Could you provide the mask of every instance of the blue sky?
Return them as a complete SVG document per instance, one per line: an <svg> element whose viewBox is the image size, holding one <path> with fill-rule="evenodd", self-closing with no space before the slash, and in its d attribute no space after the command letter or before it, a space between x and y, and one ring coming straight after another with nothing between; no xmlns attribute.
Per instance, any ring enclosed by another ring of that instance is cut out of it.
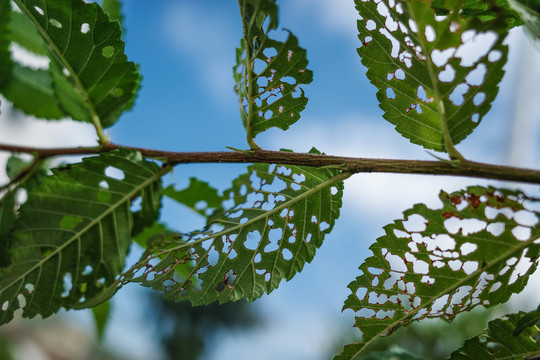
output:
<svg viewBox="0 0 540 360"><path fill-rule="evenodd" d="M233 90L232 68L241 35L241 26L236 1L161 0L157 1L129 0L124 3L126 52L130 60L140 63L143 81L135 107L109 130L114 143L176 151L225 150L226 146L246 149L245 134L239 117L237 97ZM383 233L381 227L401 217L402 211L420 201L436 206L438 193L442 187L448 192L472 184L495 183L478 180L439 177L360 174L347 181L341 218L312 263L291 281L283 284L274 293L264 296L254 304L268 320L265 326L248 334L221 334L214 350L207 354L209 359L252 359L254 351L260 351L257 359L317 359L326 346L331 345L346 327L353 325L353 313L340 313L343 302L348 295L347 284L359 274L357 268L368 254L368 246ZM314 82L305 88L309 103L300 120L286 132L274 129L258 136L256 141L265 149L289 148L297 151L307 151L313 146L329 154L365 157L432 159L424 150L402 138L383 117L375 96L375 89L368 81L357 53L356 13L351 0L296 0L280 2L281 26L291 30L308 53L309 66L314 72ZM540 83L539 55L518 31L511 35L513 44L507 73L497 101L478 129L457 148L467 157L479 161L538 167L540 107L528 87ZM144 341L149 329L145 329L138 298L140 294L137 288L129 287L119 292L107 343L135 358L146 359L156 350L155 345ZM190 165L177 167L173 175L178 188L187 185L189 176L196 176L223 190L229 186L231 180L246 168L242 165ZM78 124L65 123L51 132L49 142L63 145L88 144L94 139L92 129ZM186 231L200 226L200 220L167 201L163 219L171 226ZM22 143L34 144L33 137L13 128ZM518 142L509 135L516 126L524 131ZM520 118L537 121L510 122L520 110ZM9 137L6 129L0 139ZM38 125L37 135L44 125Z"/></svg>

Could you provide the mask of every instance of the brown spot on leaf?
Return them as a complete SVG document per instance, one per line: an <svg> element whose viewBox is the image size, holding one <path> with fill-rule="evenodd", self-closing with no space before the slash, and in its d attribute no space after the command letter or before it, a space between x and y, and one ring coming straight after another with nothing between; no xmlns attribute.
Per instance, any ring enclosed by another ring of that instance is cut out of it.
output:
<svg viewBox="0 0 540 360"><path fill-rule="evenodd" d="M460 219L462 219L462 217L457 214L456 214L452 212L443 212L442 215L445 219L448 219L452 217L456 217Z"/></svg>
<svg viewBox="0 0 540 360"><path fill-rule="evenodd" d="M469 194L468 199L467 199L471 205L474 209L478 208L479 204L480 206L481 201L479 196L473 194Z"/></svg>

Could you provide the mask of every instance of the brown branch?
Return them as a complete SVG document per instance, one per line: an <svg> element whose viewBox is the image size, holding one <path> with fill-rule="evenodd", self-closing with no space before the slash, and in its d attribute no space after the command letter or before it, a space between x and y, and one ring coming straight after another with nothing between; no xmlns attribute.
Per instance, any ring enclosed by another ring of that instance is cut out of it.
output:
<svg viewBox="0 0 540 360"><path fill-rule="evenodd" d="M318 167L329 166L338 166L353 173L393 173L462 176L540 184L540 171L536 170L487 164L464 160L456 167L441 161L430 161L360 158L347 157L261 150L253 151L188 152L172 152L124 146L124 148L137 150L147 157L160 159L173 165L195 163L270 163ZM114 150L123 146L108 143L101 147L55 148L48 149L0 144L0 151L7 151L17 153L33 153L41 159L55 156L95 154Z"/></svg>

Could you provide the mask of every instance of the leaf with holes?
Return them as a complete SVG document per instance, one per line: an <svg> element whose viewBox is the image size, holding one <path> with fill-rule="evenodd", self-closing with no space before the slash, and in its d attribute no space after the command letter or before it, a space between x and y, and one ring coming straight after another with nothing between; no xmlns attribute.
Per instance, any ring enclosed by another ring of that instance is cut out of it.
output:
<svg viewBox="0 0 540 360"><path fill-rule="evenodd" d="M397 131L412 142L429 149L448 152L453 157L460 157L453 147L471 133L489 109L498 91L498 85L504 73L503 69L507 56L507 46L502 44L507 32L502 21L500 27L497 21L484 23L473 17L466 19L459 16L459 0L447 0L445 4L453 10L447 16L436 17L428 2L419 1L369 0L355 0L357 8L363 19L358 21L359 37L363 45L358 51L364 65L368 68L367 76L378 89L377 96L386 119L396 126Z"/></svg>
<svg viewBox="0 0 540 360"><path fill-rule="evenodd" d="M516 336L515 330L519 321L522 317L527 316L527 313L519 312L521 313L507 315L503 318L494 320L488 323L488 328L481 335L467 340L460 349L451 354L449 359L454 360L465 360L472 359L483 360L506 359L532 359L536 356L540 355L540 327L534 324L532 324Z"/></svg>
<svg viewBox="0 0 540 360"><path fill-rule="evenodd" d="M221 207L221 198L216 189L212 187L207 183L192 177L189 185L186 189L180 190L176 190L172 184L164 190L164 195L184 205L203 216L208 217L215 210Z"/></svg>
<svg viewBox="0 0 540 360"><path fill-rule="evenodd" d="M59 1L55 0L15 0L16 4L21 10L34 24L46 43L51 60L50 69L53 79L55 91L59 99L62 109L74 119L94 123L99 122L104 128L114 124L122 112L131 107L139 86L140 78L136 65L128 61L124 51L124 43L121 39L122 32L118 22L110 20L100 7L94 3L87 4L82 0Z"/></svg>
<svg viewBox="0 0 540 360"><path fill-rule="evenodd" d="M305 50L299 47L297 38L289 32L287 39L283 42L275 40L269 37L269 33L278 27L278 8L273 0L243 0L239 2L244 32L244 38L241 42L241 47L237 49L237 63L234 68L235 90L239 96L241 117L250 137L254 137L258 134L272 127L276 127L285 130L300 118L300 113L306 106L308 99L304 96L304 92L300 85L312 83L313 72L307 69L308 63Z"/></svg>
<svg viewBox="0 0 540 360"><path fill-rule="evenodd" d="M0 324L10 321L15 310L22 308L22 316L31 318L39 314L44 317L51 315L62 307L67 308L81 307L84 302L98 295L115 280L122 270L131 240L132 217L131 202L147 188L152 188L166 171L158 167L155 163L144 161L138 152L121 149L111 153L105 153L97 157L86 158L80 163L53 170L53 176L42 179L41 185L30 191L27 202L22 205L19 216L10 234L9 245L10 267L0 270Z"/></svg>
<svg viewBox="0 0 540 360"><path fill-rule="evenodd" d="M125 282L137 282L164 292L165 300L190 300L194 305L208 304L218 300L222 302L238 300L244 298L251 301L275 289L283 279L288 280L301 270L306 262L311 262L317 248L321 246L325 235L329 233L339 215L342 193L342 181L350 175L335 171L293 166L257 164L248 167L248 172L234 180L232 188L224 192L223 200L224 212L219 216L211 217L207 230L182 236L177 234L164 234L151 240L142 259L125 277ZM189 276L182 278L177 275L186 269Z"/></svg>
<svg viewBox="0 0 540 360"><path fill-rule="evenodd" d="M472 187L466 190L449 194L441 192L442 208L437 210L428 209L424 204L418 204L404 213L405 218L385 227L386 234L370 247L374 255L366 260L360 268L364 273L349 285L352 293L346 301L343 309L352 309L356 315L356 326L362 331L362 343L348 345L339 359L350 359L374 339L412 321L427 318L440 317L450 321L458 314L479 305L487 307L506 302L512 293L519 293L524 287L530 274L535 271L539 257L540 245L537 240L540 236L539 215L538 208L540 200L529 198L522 193L478 187Z"/></svg>

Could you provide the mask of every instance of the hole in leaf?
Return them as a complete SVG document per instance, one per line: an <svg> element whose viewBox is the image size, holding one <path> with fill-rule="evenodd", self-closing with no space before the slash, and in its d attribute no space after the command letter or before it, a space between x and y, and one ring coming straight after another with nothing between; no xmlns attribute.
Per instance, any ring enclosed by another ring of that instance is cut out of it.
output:
<svg viewBox="0 0 540 360"><path fill-rule="evenodd" d="M458 48L455 55L457 58L461 58L460 66L466 67L470 67L480 60L481 57L485 56L495 43L498 37L496 33L492 31L490 31L483 33L478 33L474 30L467 30L462 33L462 44Z"/></svg>
<svg viewBox="0 0 540 360"><path fill-rule="evenodd" d="M425 37L428 42L432 42L436 39L436 35L435 31L432 26L428 24L428 25L425 26L424 33Z"/></svg>
<svg viewBox="0 0 540 360"><path fill-rule="evenodd" d="M310 242L312 238L312 234L310 233L306 235L305 241L306 243L310 243Z"/></svg>
<svg viewBox="0 0 540 360"><path fill-rule="evenodd" d="M526 241L530 239L531 233L531 228L518 225L519 226L514 227L511 232L517 240L522 241Z"/></svg>
<svg viewBox="0 0 540 360"><path fill-rule="evenodd" d="M486 97L485 93L481 92L479 92L473 97L473 101L474 105L478 106L482 104L485 101Z"/></svg>
<svg viewBox="0 0 540 360"><path fill-rule="evenodd" d="M386 90L386 96L388 99L392 99L392 100L396 98L396 96L393 89L391 87L387 87Z"/></svg>
<svg viewBox="0 0 540 360"><path fill-rule="evenodd" d="M320 231L324 231L328 229L331 226L326 222L324 221L319 225Z"/></svg>
<svg viewBox="0 0 540 360"><path fill-rule="evenodd" d="M264 252L271 252L277 250L279 247L278 243L282 238L283 234L283 230L280 228L273 228L275 229L271 229L268 235L268 240L271 242L264 248Z"/></svg>
<svg viewBox="0 0 540 360"><path fill-rule="evenodd" d="M260 253L259 254L258 252L254 258L254 263L260 263L260 262L262 259L262 257Z"/></svg>
<svg viewBox="0 0 540 360"><path fill-rule="evenodd" d="M336 195L338 192L338 188L334 186L332 187L331 188L331 193L332 195Z"/></svg>
<svg viewBox="0 0 540 360"><path fill-rule="evenodd" d="M503 55L501 51L496 49L491 51L490 51L488 55L488 61L493 63L501 60Z"/></svg>
<svg viewBox="0 0 540 360"><path fill-rule="evenodd" d="M62 73L65 75L63 76L69 77L71 75L68 69L67 68L63 68L62 71Z"/></svg>
<svg viewBox="0 0 540 360"><path fill-rule="evenodd" d="M409 18L408 24L409 22L409 27L412 32L416 33L418 32L418 28L416 22L414 20L410 19Z"/></svg>
<svg viewBox="0 0 540 360"><path fill-rule="evenodd" d="M449 48L442 51L437 49L434 49L431 53L431 57L432 61L436 66L441 67L447 64L449 60L453 55L455 51L455 48Z"/></svg>
<svg viewBox="0 0 540 360"><path fill-rule="evenodd" d="M261 234L256 230L255 230L248 233L244 242L244 245L247 249L252 250L256 250L258 246L261 239Z"/></svg>
<svg viewBox="0 0 540 360"><path fill-rule="evenodd" d="M468 92L469 88L468 84L463 83L461 83L457 85L449 96L449 100L455 105L457 106L461 106L464 102L464 95Z"/></svg>
<svg viewBox="0 0 540 360"><path fill-rule="evenodd" d="M449 64L447 64L443 71L440 72L438 76L439 80L442 82L452 82L455 78L456 72L454 68Z"/></svg>
<svg viewBox="0 0 540 360"><path fill-rule="evenodd" d="M105 169L105 174L107 177L112 178L118 180L123 180L125 177L125 175L123 171L115 167L109 166Z"/></svg>
<svg viewBox="0 0 540 360"><path fill-rule="evenodd" d="M88 23L85 23L81 24L81 33L85 34L89 32L90 28L89 24Z"/></svg>
<svg viewBox="0 0 540 360"><path fill-rule="evenodd" d="M363 287L359 287L356 292L356 296L360 301L364 299L367 293L367 289Z"/></svg>
<svg viewBox="0 0 540 360"><path fill-rule="evenodd" d="M38 6L34 6L34 8L38 14L39 13L40 15L44 15L44 11L39 7Z"/></svg>
<svg viewBox="0 0 540 360"><path fill-rule="evenodd" d="M471 118L471 119L474 123L478 123L480 119L480 117L478 113L474 113Z"/></svg>
<svg viewBox="0 0 540 360"><path fill-rule="evenodd" d="M406 74L405 76L405 72L401 69L397 69L394 73L395 78L399 80L405 80Z"/></svg>
<svg viewBox="0 0 540 360"><path fill-rule="evenodd" d="M383 35L390 41L392 45L392 49L390 54L392 58L397 58L399 54L399 50L400 46L398 40L393 36L389 33L387 29L380 29L379 32Z"/></svg>
<svg viewBox="0 0 540 360"><path fill-rule="evenodd" d="M282 250L282 254L284 258L284 259L288 261L292 259L293 255L291 251L289 249L285 248Z"/></svg>
<svg viewBox="0 0 540 360"><path fill-rule="evenodd" d="M372 30L376 29L376 25L375 21L374 21L370 19L368 19L367 21L366 19L366 24L365 26L368 31L372 31Z"/></svg>
<svg viewBox="0 0 540 360"><path fill-rule="evenodd" d="M66 298L69 294L73 286L71 273L66 273L63 278L63 291L61 295L62 298Z"/></svg>
<svg viewBox="0 0 540 360"><path fill-rule="evenodd" d="M52 18L50 20L49 18L49 23L54 27L59 29L62 28L62 24L57 20Z"/></svg>
<svg viewBox="0 0 540 360"><path fill-rule="evenodd" d="M83 276L86 276L92 273L93 269L93 267L89 265L86 265L82 273Z"/></svg>
<svg viewBox="0 0 540 360"><path fill-rule="evenodd" d="M474 70L469 73L465 79L467 83L471 86L479 86L483 84L487 70L487 66L483 63L479 63Z"/></svg>
<svg viewBox="0 0 540 360"><path fill-rule="evenodd" d="M103 189L109 189L109 184L104 180L103 180L99 183L99 187Z"/></svg>
<svg viewBox="0 0 540 360"><path fill-rule="evenodd" d="M426 103L428 103L432 102L432 100L428 98L425 90L423 86L421 84L417 89L417 97L421 100Z"/></svg>
<svg viewBox="0 0 540 360"><path fill-rule="evenodd" d="M414 214L409 216L408 216L406 220L402 222L403 225L406 231L411 232L421 232L426 230L427 226L427 220L422 216L418 214Z"/></svg>

